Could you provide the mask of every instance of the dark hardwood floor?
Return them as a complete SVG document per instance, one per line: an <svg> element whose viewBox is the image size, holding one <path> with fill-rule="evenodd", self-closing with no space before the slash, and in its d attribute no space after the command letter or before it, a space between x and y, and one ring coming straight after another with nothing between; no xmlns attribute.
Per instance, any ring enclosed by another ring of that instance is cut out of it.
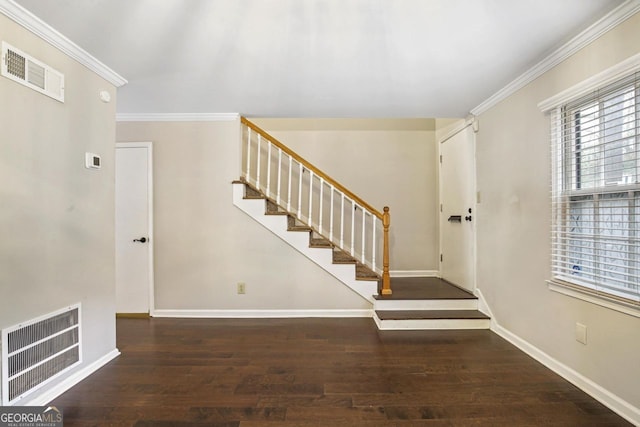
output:
<svg viewBox="0 0 640 427"><path fill-rule="evenodd" d="M123 354L52 403L64 409L65 426L239 426L246 427L269 426L467 426L615 426L630 425L621 418L490 331L378 331L371 319L170 319L117 319L118 347Z"/></svg>

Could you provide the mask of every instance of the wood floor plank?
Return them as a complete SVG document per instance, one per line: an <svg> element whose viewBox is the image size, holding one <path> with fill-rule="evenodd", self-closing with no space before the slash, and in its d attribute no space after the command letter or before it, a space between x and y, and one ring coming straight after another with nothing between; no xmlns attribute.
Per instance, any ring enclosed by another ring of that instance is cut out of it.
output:
<svg viewBox="0 0 640 427"><path fill-rule="evenodd" d="M156 319L117 319L118 347L123 354L51 403L64 409L65 426L243 427L278 426L304 427L471 426L628 426L626 421L501 338L489 331L378 331L371 319Z"/></svg>

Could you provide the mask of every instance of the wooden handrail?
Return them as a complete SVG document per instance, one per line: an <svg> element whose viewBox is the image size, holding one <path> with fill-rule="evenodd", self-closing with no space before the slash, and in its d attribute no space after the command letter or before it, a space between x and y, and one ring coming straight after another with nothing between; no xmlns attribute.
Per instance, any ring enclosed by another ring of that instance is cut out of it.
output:
<svg viewBox="0 0 640 427"><path fill-rule="evenodd" d="M370 212L382 221L384 216L384 215L347 189L327 174L316 167L262 129L244 117L241 117L241 122L259 134L301 164L306 168L322 178L327 182L350 198L359 205Z"/></svg>
<svg viewBox="0 0 640 427"><path fill-rule="evenodd" d="M382 285L380 291L382 295L392 295L390 279L390 257L389 238L390 218L389 207L385 206L382 213L377 210L325 173L313 165L282 143L262 129L244 117L241 117L241 123L245 125L260 135L295 160L305 168L311 171L366 210L381 220L383 227L383 262Z"/></svg>

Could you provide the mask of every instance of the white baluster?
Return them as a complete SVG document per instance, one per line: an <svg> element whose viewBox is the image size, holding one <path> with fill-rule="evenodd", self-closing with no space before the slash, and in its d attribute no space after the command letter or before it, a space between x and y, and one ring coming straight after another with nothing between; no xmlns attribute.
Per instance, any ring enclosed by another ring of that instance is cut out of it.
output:
<svg viewBox="0 0 640 427"><path fill-rule="evenodd" d="M345 214L344 207L345 194L341 191L340 193L341 195L341 206L340 211L341 209L340 230L340 245L341 249L344 249L344 212Z"/></svg>
<svg viewBox="0 0 640 427"><path fill-rule="evenodd" d="M331 200L330 205L330 240L333 244L334 221L334 188L332 184L330 187L331 194L330 199Z"/></svg>
<svg viewBox="0 0 640 427"><path fill-rule="evenodd" d="M299 163L299 181L298 196L298 200L297 215L298 219L302 218L301 214L303 213L301 212L302 206L302 180L304 169L302 163Z"/></svg>
<svg viewBox="0 0 640 427"><path fill-rule="evenodd" d="M251 150L251 128L247 127L248 132L247 143L247 149L246 170L246 174L245 179L246 177L247 182L250 182L250 162L251 154L250 156Z"/></svg>
<svg viewBox="0 0 640 427"><path fill-rule="evenodd" d="M365 237L366 223L366 212L363 207L362 212L362 253L361 253L363 264L366 264L366 260L365 253L366 253L365 249L366 241Z"/></svg>
<svg viewBox="0 0 640 427"><path fill-rule="evenodd" d="M257 167L256 182L256 186L258 190L261 190L260 182L261 162L261 136L262 135L258 134L258 141L257 146L258 150L257 153Z"/></svg>
<svg viewBox="0 0 640 427"><path fill-rule="evenodd" d="M292 156L289 155L289 162L288 179L288 183L287 204L287 211L291 213L291 205L292 179Z"/></svg>
<svg viewBox="0 0 640 427"><path fill-rule="evenodd" d="M355 241L355 215L357 207L357 206L353 200L351 200L352 213L351 218L351 255L354 256L355 254L355 247L354 249Z"/></svg>
<svg viewBox="0 0 640 427"><path fill-rule="evenodd" d="M308 218L308 223L312 228L312 209L313 193L313 189L314 175L313 171L310 170L309 187L309 197Z"/></svg>
<svg viewBox="0 0 640 427"><path fill-rule="evenodd" d="M267 162L267 182L266 193L268 198L272 197L271 196L270 188L271 178L271 162L272 164L271 151L272 144L268 139L267 141L268 145Z"/></svg>
<svg viewBox="0 0 640 427"><path fill-rule="evenodd" d="M322 225L323 227L323 195L324 181L322 177L320 177L320 191L319 212L319 230L321 235L323 231Z"/></svg>
<svg viewBox="0 0 640 427"><path fill-rule="evenodd" d="M372 216L372 268L375 273L376 269L376 244L377 246L376 237L376 223L377 219L378 218L373 215Z"/></svg>
<svg viewBox="0 0 640 427"><path fill-rule="evenodd" d="M278 172L277 187L277 195L276 199L278 205L281 205L281 175L282 155L282 150L278 147L279 152L278 157L278 167L277 174Z"/></svg>

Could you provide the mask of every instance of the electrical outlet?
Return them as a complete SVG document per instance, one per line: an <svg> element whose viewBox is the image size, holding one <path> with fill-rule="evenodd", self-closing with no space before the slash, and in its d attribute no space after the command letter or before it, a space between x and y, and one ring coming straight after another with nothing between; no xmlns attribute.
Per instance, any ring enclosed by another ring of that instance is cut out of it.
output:
<svg viewBox="0 0 640 427"><path fill-rule="evenodd" d="M575 336L577 341L585 345L587 344L587 329L586 325L580 323L576 323L575 332Z"/></svg>
<svg viewBox="0 0 640 427"><path fill-rule="evenodd" d="M240 294L245 294L246 292L246 285L244 282L241 282L237 283L237 293Z"/></svg>

